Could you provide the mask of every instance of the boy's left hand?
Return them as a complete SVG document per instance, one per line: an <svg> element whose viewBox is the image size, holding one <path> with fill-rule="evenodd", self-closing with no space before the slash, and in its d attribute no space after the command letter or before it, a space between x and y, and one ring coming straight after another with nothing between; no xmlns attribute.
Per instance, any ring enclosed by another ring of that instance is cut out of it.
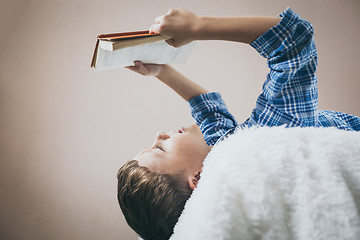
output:
<svg viewBox="0 0 360 240"><path fill-rule="evenodd" d="M140 61L136 61L134 62L135 66L131 66L125 67L144 76L158 76L162 70L164 66L163 64L145 64Z"/></svg>

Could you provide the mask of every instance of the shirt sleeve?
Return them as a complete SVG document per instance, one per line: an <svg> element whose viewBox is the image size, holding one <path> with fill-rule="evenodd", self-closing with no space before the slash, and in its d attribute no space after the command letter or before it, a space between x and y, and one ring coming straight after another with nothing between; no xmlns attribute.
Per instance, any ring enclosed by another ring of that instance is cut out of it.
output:
<svg viewBox="0 0 360 240"><path fill-rule="evenodd" d="M257 100L256 107L247 122L260 125L273 126L285 124L289 126L314 126L317 122L316 117L316 113L318 105L317 81L315 73L317 65L317 52L313 38L314 32L311 23L301 18L289 8L279 15L281 18L280 23L254 41L251 45L262 56L267 59L267 63L270 71L265 82L264 81L262 92Z"/></svg>
<svg viewBox="0 0 360 240"><path fill-rule="evenodd" d="M224 136L229 132L235 129L238 124L232 114L228 110L225 103L222 98L220 93L214 92L209 93L205 93L193 98L188 101L191 110L191 114L200 128L206 142L209 146L213 146L220 138Z"/></svg>

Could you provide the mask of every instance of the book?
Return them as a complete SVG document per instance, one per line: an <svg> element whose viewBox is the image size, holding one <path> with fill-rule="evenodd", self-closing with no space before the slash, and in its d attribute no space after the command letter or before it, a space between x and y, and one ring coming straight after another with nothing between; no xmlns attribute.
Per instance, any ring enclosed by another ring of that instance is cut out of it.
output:
<svg viewBox="0 0 360 240"><path fill-rule="evenodd" d="M134 61L141 61L144 63L161 64L178 63L185 62L193 49L194 43L191 43L181 47L175 48L166 43L167 37L157 34L152 34L147 31L137 31L133 32L114 33L98 35L95 48L92 59L91 66L97 70L107 69L119 67L132 66L134 65Z"/></svg>

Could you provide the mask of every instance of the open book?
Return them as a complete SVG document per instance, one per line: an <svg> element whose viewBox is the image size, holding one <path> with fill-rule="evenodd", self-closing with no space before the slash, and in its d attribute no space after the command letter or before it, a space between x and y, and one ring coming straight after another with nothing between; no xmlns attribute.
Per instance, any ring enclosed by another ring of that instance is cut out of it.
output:
<svg viewBox="0 0 360 240"><path fill-rule="evenodd" d="M144 63L163 64L185 62L193 48L194 42L176 49L165 42L169 38L156 34L150 34L149 31L138 31L136 32L130 32L106 34L98 35L96 44L91 64L96 70L113 68L117 67L132 66L134 65L134 61L138 60Z"/></svg>

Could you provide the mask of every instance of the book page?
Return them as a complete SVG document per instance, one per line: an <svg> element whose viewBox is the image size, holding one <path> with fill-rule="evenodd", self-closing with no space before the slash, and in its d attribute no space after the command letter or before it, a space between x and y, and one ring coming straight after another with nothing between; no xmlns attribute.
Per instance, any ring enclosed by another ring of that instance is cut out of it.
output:
<svg viewBox="0 0 360 240"><path fill-rule="evenodd" d="M102 69L106 69L118 67L132 66L134 65L134 61L138 60L144 63L163 64L180 63L185 61L190 54L193 48L195 43L193 42L179 48L175 48L169 45L164 41L161 41L135 46L113 51L109 51L105 50L100 47L98 48L96 64L95 68L98 70Z"/></svg>

